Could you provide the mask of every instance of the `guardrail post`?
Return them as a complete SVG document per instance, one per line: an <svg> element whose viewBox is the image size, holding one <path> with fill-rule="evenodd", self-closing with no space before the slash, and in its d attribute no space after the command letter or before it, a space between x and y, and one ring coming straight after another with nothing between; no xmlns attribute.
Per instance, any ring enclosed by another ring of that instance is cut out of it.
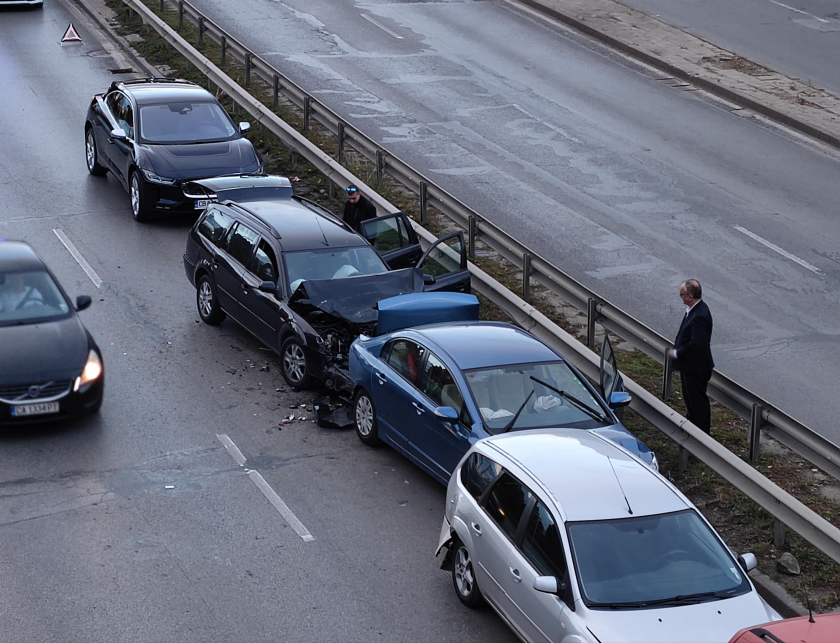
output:
<svg viewBox="0 0 840 643"><path fill-rule="evenodd" d="M280 80L278 74L273 74L273 108L277 110L279 102Z"/></svg>
<svg viewBox="0 0 840 643"><path fill-rule="evenodd" d="M249 53L245 57L245 68L246 66L245 75L245 84L246 88L250 88L251 82L251 78L252 62L253 54Z"/></svg>
<svg viewBox="0 0 840 643"><path fill-rule="evenodd" d="M382 150L376 149L376 161L375 159L376 166L376 173L377 179L381 181L383 179L384 171L384 155Z"/></svg>
<svg viewBox="0 0 840 643"><path fill-rule="evenodd" d="M786 528L784 524L778 518L774 519L773 532L773 538L774 544L777 548L781 548L784 545L786 536Z"/></svg>
<svg viewBox="0 0 840 643"><path fill-rule="evenodd" d="M760 447L761 429L763 425L763 420L762 416L763 406L757 403L753 403L751 414L750 437L749 455L750 461L754 463L759 459L760 453Z"/></svg>
<svg viewBox="0 0 840 643"><path fill-rule="evenodd" d="M305 96L303 102L303 131L309 131L310 123L311 101L312 100L310 96Z"/></svg>
<svg viewBox="0 0 840 643"><path fill-rule="evenodd" d="M663 376L662 399L667 400L670 398L672 385L673 371L673 365L668 350L666 350L664 367L663 368Z"/></svg>
<svg viewBox="0 0 840 643"><path fill-rule="evenodd" d="M679 447L678 462L678 467L680 472L684 472L687 470L688 462L688 451L682 446Z"/></svg>
<svg viewBox="0 0 840 643"><path fill-rule="evenodd" d="M597 316L597 307L598 301L594 298L589 298L587 304L587 346L591 349L593 349L595 342L595 328Z"/></svg>
<svg viewBox="0 0 840 643"><path fill-rule="evenodd" d="M292 149L291 152L291 160L292 168L295 169L297 165L298 159L298 153L296 149Z"/></svg>
<svg viewBox="0 0 840 643"><path fill-rule="evenodd" d="M421 181L419 185L420 199L420 223L427 223L427 183Z"/></svg>
<svg viewBox="0 0 840 643"><path fill-rule="evenodd" d="M338 148L338 162L343 165L344 159L344 148L345 128L345 124L342 122L338 122L337 126Z"/></svg>
<svg viewBox="0 0 840 643"><path fill-rule="evenodd" d="M160 0L160 12L163 13L164 13L165 9L165 0Z"/></svg>
<svg viewBox="0 0 840 643"><path fill-rule="evenodd" d="M329 182L329 197L334 199L335 195L335 185L334 183L331 179Z"/></svg>
<svg viewBox="0 0 840 643"><path fill-rule="evenodd" d="M468 233L469 247L468 251L470 259L475 259L476 255L476 247L478 221L475 215L470 215L468 219Z"/></svg>
<svg viewBox="0 0 840 643"><path fill-rule="evenodd" d="M226 36L222 35L220 40L221 56L221 66L224 66L226 63Z"/></svg>
<svg viewBox="0 0 840 643"><path fill-rule="evenodd" d="M523 253L522 264L522 270L523 274L522 279L522 299L528 303L530 300L530 285L531 263L531 254L526 252L527 253Z"/></svg>
<svg viewBox="0 0 840 643"><path fill-rule="evenodd" d="M180 32L183 28L184 8L184 4L183 0L179 0L178 7L178 31Z"/></svg>
<svg viewBox="0 0 840 643"><path fill-rule="evenodd" d="M199 18L199 25L198 23L199 33L198 44L200 47L204 45L203 41L205 26L204 27L205 21L204 15Z"/></svg>

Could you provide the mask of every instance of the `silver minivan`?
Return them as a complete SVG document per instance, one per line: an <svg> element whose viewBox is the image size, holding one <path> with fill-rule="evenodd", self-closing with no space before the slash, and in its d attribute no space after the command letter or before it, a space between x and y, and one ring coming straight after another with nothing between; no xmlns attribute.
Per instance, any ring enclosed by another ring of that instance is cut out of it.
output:
<svg viewBox="0 0 840 643"><path fill-rule="evenodd" d="M593 433L564 429L547 429L504 434L479 441L460 462L449 481L445 512L437 553L447 550L442 567L451 570L456 594L463 603L474 608L486 600L523 641L574 643L708 641L727 641L740 627L782 618L759 597L747 574L757 563L753 554L734 555L692 503L664 478L616 444Z"/></svg>

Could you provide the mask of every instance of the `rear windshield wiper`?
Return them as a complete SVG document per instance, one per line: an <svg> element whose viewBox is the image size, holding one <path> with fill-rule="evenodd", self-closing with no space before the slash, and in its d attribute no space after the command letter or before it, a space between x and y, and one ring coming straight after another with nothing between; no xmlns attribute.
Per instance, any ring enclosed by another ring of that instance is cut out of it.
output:
<svg viewBox="0 0 840 643"><path fill-rule="evenodd" d="M594 419L598 420L606 424L613 424L609 420L585 403L572 395L532 376L528 376L532 380L555 392L565 399L572 403L575 407L587 414Z"/></svg>

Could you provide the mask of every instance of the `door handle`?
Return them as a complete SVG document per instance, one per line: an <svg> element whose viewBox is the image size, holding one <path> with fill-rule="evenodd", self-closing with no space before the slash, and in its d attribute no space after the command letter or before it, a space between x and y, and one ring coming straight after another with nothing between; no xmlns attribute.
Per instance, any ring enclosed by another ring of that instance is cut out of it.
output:
<svg viewBox="0 0 840 643"><path fill-rule="evenodd" d="M413 402L412 404L416 410L417 414L419 415L424 414L425 410L422 405L418 404L417 402Z"/></svg>
<svg viewBox="0 0 840 643"><path fill-rule="evenodd" d="M482 531L480 525L472 521L471 526L474 532L477 536L481 536L482 535Z"/></svg>
<svg viewBox="0 0 840 643"><path fill-rule="evenodd" d="M519 570L512 567L509 568L511 574L516 582L521 582L522 579Z"/></svg>
<svg viewBox="0 0 840 643"><path fill-rule="evenodd" d="M378 380L380 385L384 385L387 381L384 375L380 372L376 371L375 374Z"/></svg>

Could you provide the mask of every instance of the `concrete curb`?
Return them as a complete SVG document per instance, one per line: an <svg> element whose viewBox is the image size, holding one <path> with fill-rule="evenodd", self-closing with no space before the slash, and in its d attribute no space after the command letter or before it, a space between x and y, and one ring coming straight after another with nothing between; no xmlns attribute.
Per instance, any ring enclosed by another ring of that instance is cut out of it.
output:
<svg viewBox="0 0 840 643"><path fill-rule="evenodd" d="M789 618L807 615L809 610L789 594L784 587L769 577L757 571L753 571L749 575L757 590L764 600L780 614L785 618Z"/></svg>
<svg viewBox="0 0 840 643"><path fill-rule="evenodd" d="M547 5L540 0L517 0L523 4L549 16L611 47L675 77L695 85L715 95L754 111L774 121L817 139L836 148L840 148L840 137L805 121L768 106L738 92L654 56L589 25L569 14Z"/></svg>

